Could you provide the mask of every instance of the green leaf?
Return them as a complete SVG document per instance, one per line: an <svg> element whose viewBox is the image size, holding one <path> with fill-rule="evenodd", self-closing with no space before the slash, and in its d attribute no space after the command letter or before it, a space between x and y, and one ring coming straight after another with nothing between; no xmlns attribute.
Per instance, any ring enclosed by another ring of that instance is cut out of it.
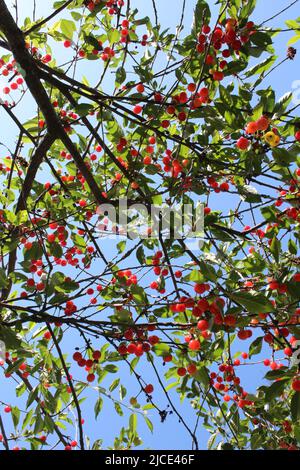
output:
<svg viewBox="0 0 300 470"><path fill-rule="evenodd" d="M26 404L26 408L30 408L28 407L35 401L38 396L39 388L37 385L36 387L31 390L28 396L28 398Z"/></svg>
<svg viewBox="0 0 300 470"><path fill-rule="evenodd" d="M213 282L217 280L217 274L214 268L209 264L200 259L199 262L200 272L203 274L204 278L208 280Z"/></svg>
<svg viewBox="0 0 300 470"><path fill-rule="evenodd" d="M209 377L207 369L204 367L200 367L199 369L198 367L196 374L193 376L195 380L196 380L202 384L205 388L205 389L208 388L209 384Z"/></svg>
<svg viewBox="0 0 300 470"><path fill-rule="evenodd" d="M120 394L120 399L123 400L126 396L127 392L126 388L122 385L121 384L119 392Z"/></svg>
<svg viewBox="0 0 300 470"><path fill-rule="evenodd" d="M105 371L109 372L110 373L116 373L118 371L118 367L116 365L112 364L109 364L104 367Z"/></svg>

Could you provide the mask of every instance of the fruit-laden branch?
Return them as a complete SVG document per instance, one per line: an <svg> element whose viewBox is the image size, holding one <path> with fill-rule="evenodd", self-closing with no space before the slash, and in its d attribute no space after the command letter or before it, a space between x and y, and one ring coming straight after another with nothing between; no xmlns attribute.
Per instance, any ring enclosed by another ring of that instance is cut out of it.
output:
<svg viewBox="0 0 300 470"><path fill-rule="evenodd" d="M23 71L26 83L31 93L42 112L46 121L48 133L56 139L60 139L73 157L76 164L79 170L85 179L97 202L100 204L107 202L103 195L92 174L88 169L77 148L65 131L63 126L53 107L45 89L42 84L39 78L39 72L35 62L26 47L23 33L18 27L8 9L4 0L0 0L0 30L4 33L11 51L16 61Z"/></svg>

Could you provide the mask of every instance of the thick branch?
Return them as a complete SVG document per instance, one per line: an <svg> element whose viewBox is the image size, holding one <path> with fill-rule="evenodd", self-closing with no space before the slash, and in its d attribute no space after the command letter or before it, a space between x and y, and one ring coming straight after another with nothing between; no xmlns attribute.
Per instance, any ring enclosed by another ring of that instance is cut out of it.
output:
<svg viewBox="0 0 300 470"><path fill-rule="evenodd" d="M79 170L87 182L96 200L99 204L107 202L102 193L93 176L88 169L77 148L65 131L63 126L53 107L45 89L42 84L39 78L39 70L34 60L27 49L22 31L18 27L8 9L4 0L0 0L0 29L6 37L7 41L16 61L23 70L26 83L33 97L40 108L46 121L48 132L56 139L60 139L73 157L76 164Z"/></svg>

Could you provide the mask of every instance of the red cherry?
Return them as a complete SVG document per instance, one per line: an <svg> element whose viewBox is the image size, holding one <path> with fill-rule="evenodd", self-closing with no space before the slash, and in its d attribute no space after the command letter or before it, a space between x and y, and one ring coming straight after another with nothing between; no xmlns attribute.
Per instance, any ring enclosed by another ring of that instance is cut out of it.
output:
<svg viewBox="0 0 300 470"><path fill-rule="evenodd" d="M101 357L101 352L99 351L94 351L93 354L93 359L95 360L99 360Z"/></svg>
<svg viewBox="0 0 300 470"><path fill-rule="evenodd" d="M141 113L143 108L141 107L143 106L137 105L133 108L133 112L136 114L140 114Z"/></svg>
<svg viewBox="0 0 300 470"><path fill-rule="evenodd" d="M200 331L204 331L208 329L209 325L208 321L204 319L198 322L197 327Z"/></svg>
<svg viewBox="0 0 300 470"><path fill-rule="evenodd" d="M205 284L196 284L194 287L194 291L199 294L203 294L206 290Z"/></svg>
<svg viewBox="0 0 300 470"><path fill-rule="evenodd" d="M292 383L292 389L297 392L300 392L300 378L296 378L298 379L294 379Z"/></svg>
<svg viewBox="0 0 300 470"><path fill-rule="evenodd" d="M136 90L140 93L143 93L145 89L144 85L143 84L139 84L136 86Z"/></svg>
<svg viewBox="0 0 300 470"><path fill-rule="evenodd" d="M256 123L257 125L258 130L264 131L268 129L269 125L269 119L263 116L261 117L260 117Z"/></svg>
<svg viewBox="0 0 300 470"><path fill-rule="evenodd" d="M236 146L241 150L245 150L249 147L250 141L247 139L243 137L240 137L237 141Z"/></svg>
<svg viewBox="0 0 300 470"><path fill-rule="evenodd" d="M73 357L74 361L78 362L79 361L82 359L82 354L79 352L75 352L73 355Z"/></svg>
<svg viewBox="0 0 300 470"><path fill-rule="evenodd" d="M213 74L213 79L216 81L221 81L224 79L224 75L223 72L217 71L216 70Z"/></svg>
<svg viewBox="0 0 300 470"><path fill-rule="evenodd" d="M195 374L197 372L197 368L195 364L191 364L187 366L187 372L191 375Z"/></svg>
<svg viewBox="0 0 300 470"><path fill-rule="evenodd" d="M211 30L210 26L208 25L203 25L202 29L202 33L205 34L209 34Z"/></svg>
<svg viewBox="0 0 300 470"><path fill-rule="evenodd" d="M153 393L154 389L153 385L151 384L149 384L145 386L144 389L144 390L146 394L150 394Z"/></svg>
<svg viewBox="0 0 300 470"><path fill-rule="evenodd" d="M177 374L181 377L185 376L187 371L184 367L181 367L177 369Z"/></svg>

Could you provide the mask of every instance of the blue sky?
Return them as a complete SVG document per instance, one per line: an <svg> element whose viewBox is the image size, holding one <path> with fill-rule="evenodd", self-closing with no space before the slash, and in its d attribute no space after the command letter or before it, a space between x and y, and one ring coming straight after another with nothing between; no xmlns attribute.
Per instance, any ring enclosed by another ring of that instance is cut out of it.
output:
<svg viewBox="0 0 300 470"><path fill-rule="evenodd" d="M143 448L147 447L158 449L186 449L191 447L191 438L179 423L175 415L169 416L165 423L161 423L159 417L154 410L149 410L149 416L154 424L154 434L150 433L141 415L138 418L140 434L144 441ZM121 426L127 424L130 413L125 409L123 418L119 417L114 411L112 403L104 398L105 404L97 422L93 418L93 407L97 394L96 390L89 390L88 399L83 405L83 414L86 421L85 428L86 433L91 436L92 441L97 437L104 438L104 445L112 445L113 439L118 432ZM282 68L277 69L264 83L264 89L270 82L279 97L292 89L293 80L300 80L299 55L294 61L290 61L284 64ZM158 15L162 23L163 29L169 27L172 32L180 20L182 0L157 0ZM260 23L287 5L289 1L275 0L258 0L258 6L254 14L251 18L255 23ZM13 148L15 142L16 130L13 124L7 121L4 111L0 108L0 117L5 129L5 135L1 134L0 141ZM25 100L18 109L18 116L21 121L25 121L34 115L35 109L30 97L26 96ZM280 60L286 56L286 43L293 33L280 33L274 40L276 52ZM299 16L299 3L273 21L266 24L273 27L284 26L284 20L293 19ZM187 400L182 405L175 393L171 393L174 402L182 412L187 421L191 423L195 421L195 414ZM8 385L8 380L0 376L1 400L14 403L14 397L11 396L12 384ZM118 374L122 382L128 384L128 398L136 393L138 389L133 379L129 379L127 369L122 368ZM186 12L182 37L188 32L193 19L193 8L196 2L192 0L187 0ZM251 367L244 367L241 376L250 391L254 392L253 385L257 379L253 374ZM37 17L46 16L51 10L52 0L37 0ZM133 0L132 4L137 6L141 12L141 16L152 15L151 2ZM139 370L148 382L156 382L144 358L140 363ZM19 18L30 15L31 9L27 6L34 3L29 0L19 0ZM165 408L167 404L166 400L162 392L156 390L154 396L156 402L160 404L161 408ZM93 64L89 69L81 72L93 83L97 65ZM198 435L200 446L205 449L208 433L200 428ZM226 204L218 199L218 209L227 213L229 209L230 199L225 198ZM65 346L72 351L80 339L72 337L72 341L68 340ZM263 366L257 366L254 373L260 376L264 374L266 370ZM115 377L111 373L109 379L104 379L103 386L109 385ZM63 60L65 51L57 52L57 61ZM209 3L215 16L217 11L211 0ZM111 248L107 240L104 245L106 252ZM164 63L165 58L161 58L161 64ZM76 369L72 369L72 373L76 374ZM163 367L158 370L163 374ZM11 417L4 416L6 421ZM114 392L114 396L118 397L118 393ZM103 86L109 86L108 82Z"/></svg>

